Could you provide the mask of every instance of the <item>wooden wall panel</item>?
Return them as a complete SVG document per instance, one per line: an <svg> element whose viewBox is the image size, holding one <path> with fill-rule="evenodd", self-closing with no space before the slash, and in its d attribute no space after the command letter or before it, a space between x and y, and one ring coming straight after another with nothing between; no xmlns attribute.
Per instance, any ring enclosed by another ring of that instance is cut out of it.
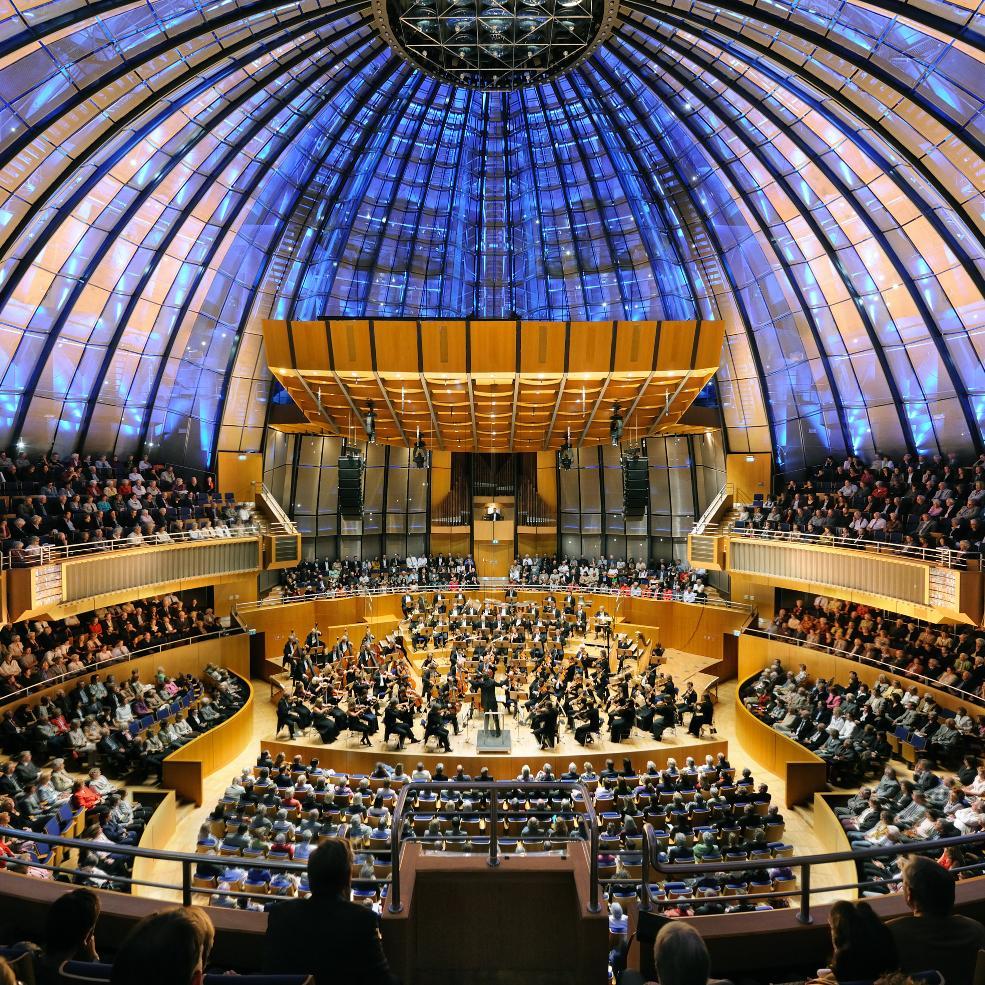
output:
<svg viewBox="0 0 985 985"><path fill-rule="evenodd" d="M429 478L430 484L430 498L432 514L439 504L451 493L451 451L431 450L431 466Z"/></svg>
<svg viewBox="0 0 985 985"><path fill-rule="evenodd" d="M211 774L241 760L253 736L253 688L248 679L243 676L243 682L248 689L248 698L244 705L228 719L212 729L200 735L165 758L163 766L163 786L175 791L179 797L200 807L204 800L204 781Z"/></svg>
<svg viewBox="0 0 985 985"><path fill-rule="evenodd" d="M368 327L368 322L364 320L332 320L329 324L329 335L335 371L341 373L365 373L368 367L372 367L371 350Z"/></svg>
<svg viewBox="0 0 985 985"><path fill-rule="evenodd" d="M563 322L525 322L521 323L521 355L520 372L526 374L541 374L557 376L565 371L566 330Z"/></svg>
<svg viewBox="0 0 985 985"><path fill-rule="evenodd" d="M167 790L157 805L142 832L138 841L139 847L154 850L168 850L176 831L177 822L176 811L176 796L174 791ZM132 878L143 882L159 881L155 878L159 863L143 857L136 857L133 863ZM133 895L160 899L161 890L148 886L134 885L132 889Z"/></svg>
<svg viewBox="0 0 985 985"><path fill-rule="evenodd" d="M467 369L466 356L467 352L466 339L466 326L464 321L446 320L427 320L421 323L421 343L424 372L428 374L464 374ZM395 357L400 353L393 353Z"/></svg>
<svg viewBox="0 0 985 985"><path fill-rule="evenodd" d="M612 327L610 323L589 322L572 322L570 329L570 348L568 361L569 371L582 372L609 373L611 366Z"/></svg>
<svg viewBox="0 0 985 985"><path fill-rule="evenodd" d="M483 373L500 373L512 378L516 370L517 322L482 321L470 323L468 327L470 344L470 353L472 364L480 368Z"/></svg>
<svg viewBox="0 0 985 985"><path fill-rule="evenodd" d="M254 498L254 483L261 483L263 478L263 461L260 453L225 452L219 451L217 461L217 490L223 494L232 492L238 501L252 502Z"/></svg>
<svg viewBox="0 0 985 985"><path fill-rule="evenodd" d="M620 373L635 373L643 377L649 374L653 367L653 357L659 323L652 321L618 322L616 328L615 355L615 364Z"/></svg>
<svg viewBox="0 0 985 985"><path fill-rule="evenodd" d="M842 852L851 850L851 844L844 829L834 811L834 806L841 806L848 800L848 795L816 793L813 799L813 824L814 832L822 847L822 851L826 853ZM825 867L826 876L829 885L849 885L857 881L856 865L852 859L842 862L834 862ZM842 896L847 899L858 899L858 890L841 890Z"/></svg>
<svg viewBox="0 0 985 985"><path fill-rule="evenodd" d="M263 320L262 325L264 340L264 348L268 366L272 369L292 370L294 364L290 351L287 330L287 323L283 321Z"/></svg>
<svg viewBox="0 0 985 985"><path fill-rule="evenodd" d="M418 333L416 320L402 320L398 321L374 321L372 330L377 371L383 373L417 374L419 366L418 357ZM367 335L370 330L367 324Z"/></svg>
<svg viewBox="0 0 985 985"><path fill-rule="evenodd" d="M751 503L756 493L765 495L770 492L772 472L772 456L768 454L727 454L726 459L726 481L732 484L735 490L734 497L736 503Z"/></svg>
<svg viewBox="0 0 985 985"><path fill-rule="evenodd" d="M320 321L295 321L290 323L290 330L293 343L295 365L300 369L309 369L320 370L329 365L328 333L324 323Z"/></svg>

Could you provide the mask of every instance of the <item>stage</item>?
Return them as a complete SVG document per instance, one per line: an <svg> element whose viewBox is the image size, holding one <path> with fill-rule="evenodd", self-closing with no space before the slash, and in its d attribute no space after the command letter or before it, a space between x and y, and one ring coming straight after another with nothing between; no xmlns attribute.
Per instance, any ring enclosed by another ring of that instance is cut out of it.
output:
<svg viewBox="0 0 985 985"><path fill-rule="evenodd" d="M261 736L260 745L272 753L284 752L289 758L299 754L306 760L318 757L322 766L345 772L369 774L380 759L392 764L401 761L409 774L419 761L431 770L441 761L449 774L460 764L472 775L485 765L495 777L515 776L525 764L535 770L548 761L556 773L564 772L573 761L581 772L583 763L590 761L597 770L610 758L619 763L623 757L631 758L635 767L642 769L650 759L663 769L668 758L674 758L680 766L689 755L701 762L705 756L728 751L728 741L717 735L697 740L687 732L686 726L678 726L676 731L667 730L659 743L637 728L626 742L612 743L603 727L600 739L582 747L562 719L559 741L553 749L542 750L528 725L519 724L514 716L501 711L502 731L510 735L510 752L483 752L477 749L477 738L483 722L478 715L470 720L463 712L460 736L451 735L451 752L444 753L433 741L407 744L402 752L395 751L395 739L384 745L381 732L372 737L372 747L362 746L357 735L345 733L333 744L325 745L312 729L290 742L282 731L279 740L271 733ZM689 680L699 693L716 682L717 678L703 670L717 662L709 658L677 650L666 650L663 670L671 675L681 690ZM420 738L424 732L419 715L415 720L415 734ZM412 654L415 670L424 654Z"/></svg>

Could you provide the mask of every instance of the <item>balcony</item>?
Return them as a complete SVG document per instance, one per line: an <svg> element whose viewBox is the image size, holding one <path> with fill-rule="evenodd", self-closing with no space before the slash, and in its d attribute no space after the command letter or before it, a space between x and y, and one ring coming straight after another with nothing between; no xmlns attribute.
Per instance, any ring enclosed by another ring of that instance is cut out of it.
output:
<svg viewBox="0 0 985 985"><path fill-rule="evenodd" d="M261 567L263 539L258 528L244 528L241 536L218 539L173 540L169 543L114 551L80 552L71 550L43 555L39 565L13 568L6 573L6 620L12 622L30 618L60 618L99 607L166 592L193 589L222 583L258 573Z"/></svg>
<svg viewBox="0 0 985 985"><path fill-rule="evenodd" d="M978 625L982 621L985 587L979 560L945 548L911 552L883 542L837 539L770 531L726 528L704 528L689 535L689 559L694 566L723 571L774 586L817 595L832 595L931 622L952 621Z"/></svg>

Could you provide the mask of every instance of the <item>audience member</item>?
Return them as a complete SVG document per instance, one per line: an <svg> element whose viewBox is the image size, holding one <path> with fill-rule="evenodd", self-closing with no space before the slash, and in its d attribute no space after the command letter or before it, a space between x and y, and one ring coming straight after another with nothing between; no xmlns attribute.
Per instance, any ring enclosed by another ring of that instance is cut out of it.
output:
<svg viewBox="0 0 985 985"><path fill-rule="evenodd" d="M338 981L351 985L397 985L383 952L377 916L372 910L350 902L350 890L353 862L352 849L347 841L329 837L309 856L307 872L311 895L309 899L281 902L269 910L263 967L270 973L309 973L315 977L316 985L335 985ZM318 948L298 947L298 941L318 941Z"/></svg>
<svg viewBox="0 0 985 985"><path fill-rule="evenodd" d="M210 920L204 912L195 908L182 909L177 908L153 913L138 922L125 940L113 965L111 985L201 985L210 951L214 932Z"/></svg>
<svg viewBox="0 0 985 985"><path fill-rule="evenodd" d="M935 970L941 973L947 985L972 985L979 950L985 948L985 927L979 922L953 912L955 897L955 878L951 872L929 859L916 855L902 865L902 881L903 897L912 914L890 921L888 926L895 940L901 969L907 973Z"/></svg>

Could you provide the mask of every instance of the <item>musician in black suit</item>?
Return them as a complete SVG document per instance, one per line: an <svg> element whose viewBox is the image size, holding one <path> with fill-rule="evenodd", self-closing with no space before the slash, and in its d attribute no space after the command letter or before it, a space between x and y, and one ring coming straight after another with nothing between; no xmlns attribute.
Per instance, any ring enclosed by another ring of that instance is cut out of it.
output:
<svg viewBox="0 0 985 985"><path fill-rule="evenodd" d="M498 712L498 700L495 688L502 686L507 686L507 681L497 682L493 674L488 671L474 683L475 689L479 692L482 712L492 712L493 734L497 736L501 735L501 721Z"/></svg>
<svg viewBox="0 0 985 985"><path fill-rule="evenodd" d="M372 910L349 901L353 855L348 841L329 837L308 858L308 877L311 894L310 899L286 901L275 905L268 912L263 971L269 974L312 974L317 985L334 985L340 981L351 985L399 985L398 979L391 973L382 946L378 918ZM299 941L317 941L318 947L299 946Z"/></svg>
<svg viewBox="0 0 985 985"><path fill-rule="evenodd" d="M587 696L584 709L578 713L579 718L583 719L582 723L575 728L575 739L583 746L592 741L591 735L601 730L600 712L594 697Z"/></svg>
<svg viewBox="0 0 985 985"><path fill-rule="evenodd" d="M426 721L424 737L425 741L431 736L437 737L445 752L450 752L451 748L448 729L444 723L449 719L449 714L438 701L434 701L429 710Z"/></svg>
<svg viewBox="0 0 985 985"><path fill-rule="evenodd" d="M391 701L387 706L384 713L384 742L387 742L391 735L397 735L399 742L398 749L403 749L405 741L416 742L410 722L409 716L402 714L402 710L396 701Z"/></svg>
<svg viewBox="0 0 985 985"><path fill-rule="evenodd" d="M555 746L558 736L558 726L560 714L560 710L554 702L550 694L534 709L531 718L531 728L542 749Z"/></svg>

